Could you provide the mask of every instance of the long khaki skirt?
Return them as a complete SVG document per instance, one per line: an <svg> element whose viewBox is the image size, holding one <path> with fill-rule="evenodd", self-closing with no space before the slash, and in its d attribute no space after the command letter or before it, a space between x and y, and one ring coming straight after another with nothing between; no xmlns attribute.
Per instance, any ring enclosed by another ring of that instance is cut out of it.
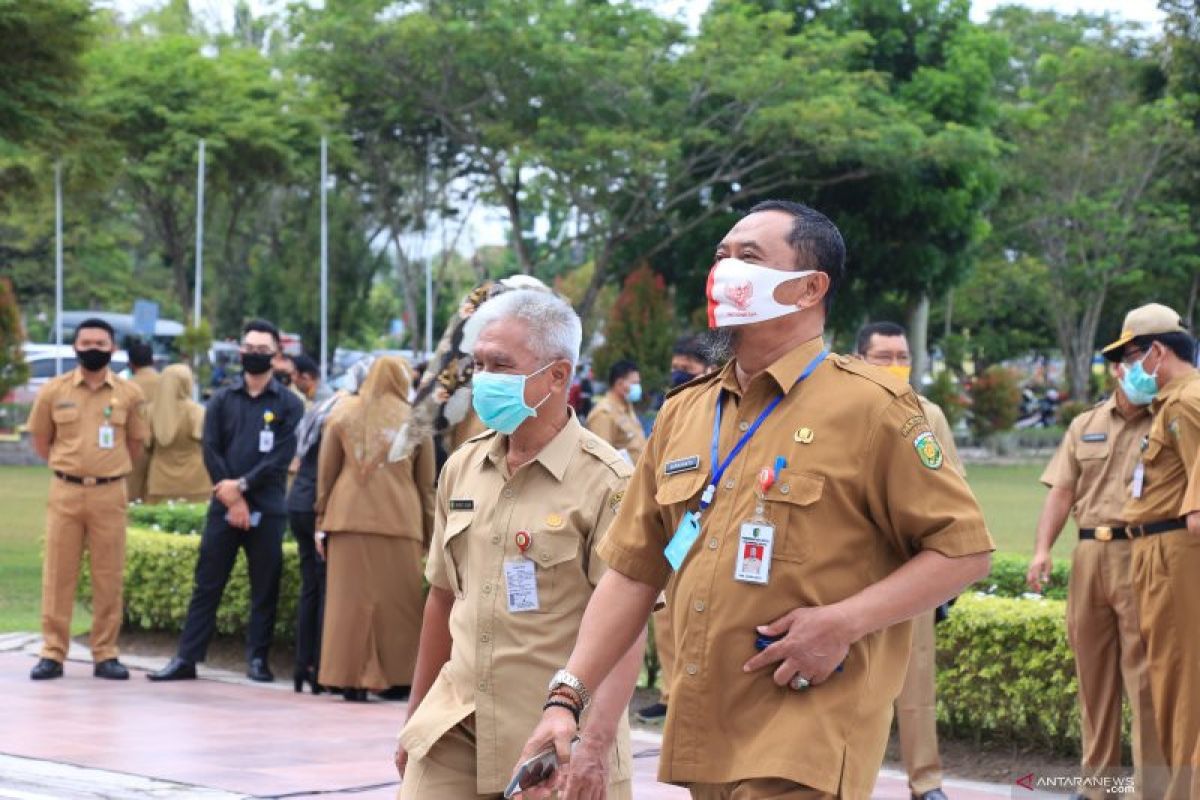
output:
<svg viewBox="0 0 1200 800"><path fill-rule="evenodd" d="M326 540L327 584L320 664L319 682L325 685L346 688L363 688L378 691L394 686L411 685L418 648L423 610L421 543L415 540L384 535L332 532Z"/></svg>

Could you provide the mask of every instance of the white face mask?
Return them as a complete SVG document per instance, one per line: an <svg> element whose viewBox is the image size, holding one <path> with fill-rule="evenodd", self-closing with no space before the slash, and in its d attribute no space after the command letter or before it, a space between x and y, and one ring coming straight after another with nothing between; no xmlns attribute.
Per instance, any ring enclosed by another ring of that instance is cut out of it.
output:
<svg viewBox="0 0 1200 800"><path fill-rule="evenodd" d="M774 298L774 291L783 283L814 274L814 270L796 271L784 271L747 263L738 259L728 258L719 261L710 271L707 287L708 309L708 324L711 329L762 322L799 311L798 306L779 303Z"/></svg>

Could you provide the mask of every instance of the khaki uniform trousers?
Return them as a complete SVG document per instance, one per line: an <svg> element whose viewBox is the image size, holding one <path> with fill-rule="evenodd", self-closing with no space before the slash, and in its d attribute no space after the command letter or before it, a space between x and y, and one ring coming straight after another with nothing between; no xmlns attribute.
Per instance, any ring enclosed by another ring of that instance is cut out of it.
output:
<svg viewBox="0 0 1200 800"><path fill-rule="evenodd" d="M833 800L833 795L783 779L765 778L757 778L737 782L713 784L691 784L688 788L694 800Z"/></svg>
<svg viewBox="0 0 1200 800"><path fill-rule="evenodd" d="M1153 710L1150 681L1138 618L1138 608L1131 577L1131 542L1083 540L1074 549L1067 607L1067 636L1075 656L1081 714L1083 777L1093 779L1119 774L1121 765L1122 688L1132 711L1132 754L1138 776L1134 784L1143 798L1160 798L1165 790L1162 767L1163 761Z"/></svg>
<svg viewBox="0 0 1200 800"><path fill-rule="evenodd" d="M943 775L938 746L936 723L936 661L935 612L931 611L914 619L912 625L912 647L905 682L895 703L895 708L902 756L912 793L917 796L941 787Z"/></svg>
<svg viewBox="0 0 1200 800"><path fill-rule="evenodd" d="M398 800L501 800L504 792L482 793L477 792L477 748L473 714L449 730L432 746L423 758L409 762L397 796ZM631 779L608 784L607 800L632 800Z"/></svg>
<svg viewBox="0 0 1200 800"><path fill-rule="evenodd" d="M122 597L126 528L126 483L122 479L94 486L83 486L52 478L47 509L45 556L42 577L42 631L44 641L40 657L62 662L67 657L70 640L70 627L82 554L86 545L90 557L93 618L90 641L94 662L99 662L118 657L117 640L122 619Z"/></svg>
<svg viewBox="0 0 1200 800"><path fill-rule="evenodd" d="M654 640L660 666L659 681L661 689L660 694L660 702L665 705L669 703L670 685L675 657L675 647L673 629L670 609L664 607L653 614L654 634Z"/></svg>
<svg viewBox="0 0 1200 800"><path fill-rule="evenodd" d="M1200 605L1200 536L1181 530L1139 538L1133 542L1132 569L1140 616L1142 638L1145 643L1151 694L1159 738L1166 761L1170 768L1170 783L1163 797L1178 800L1200 798Z"/></svg>

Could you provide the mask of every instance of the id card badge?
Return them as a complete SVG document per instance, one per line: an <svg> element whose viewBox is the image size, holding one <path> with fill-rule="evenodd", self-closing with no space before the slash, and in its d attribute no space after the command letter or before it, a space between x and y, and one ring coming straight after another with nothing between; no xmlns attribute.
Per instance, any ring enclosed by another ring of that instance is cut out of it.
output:
<svg viewBox="0 0 1200 800"><path fill-rule="evenodd" d="M734 578L740 582L764 585L768 583L773 551L774 529L770 523L761 520L744 522L740 528Z"/></svg>
<svg viewBox="0 0 1200 800"><path fill-rule="evenodd" d="M1131 494L1133 498L1141 498L1143 493L1145 473L1144 462L1139 461L1134 470L1131 485Z"/></svg>
<svg viewBox="0 0 1200 800"><path fill-rule="evenodd" d="M115 430L111 424L105 422L99 427L98 436L98 447L101 449L114 449L115 445Z"/></svg>
<svg viewBox="0 0 1200 800"><path fill-rule="evenodd" d="M272 451L274 444L274 432L267 427L260 431L259 444L259 452L264 453L268 453Z"/></svg>
<svg viewBox="0 0 1200 800"><path fill-rule="evenodd" d="M700 515L694 511L687 511L683 516L664 552L673 570L678 572L700 533Z"/></svg>
<svg viewBox="0 0 1200 800"><path fill-rule="evenodd" d="M504 570L507 598L507 608L510 613L520 613L540 610L537 585L536 566L532 560L522 556L504 561Z"/></svg>

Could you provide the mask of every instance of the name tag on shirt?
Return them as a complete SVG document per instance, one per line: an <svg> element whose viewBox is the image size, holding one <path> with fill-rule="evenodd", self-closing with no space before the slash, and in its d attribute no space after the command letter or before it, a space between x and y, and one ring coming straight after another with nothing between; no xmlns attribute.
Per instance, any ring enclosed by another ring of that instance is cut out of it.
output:
<svg viewBox="0 0 1200 800"><path fill-rule="evenodd" d="M474 510L474 503L472 499L450 499L450 510Z"/></svg>
<svg viewBox="0 0 1200 800"><path fill-rule="evenodd" d="M774 527L765 522L751 522L743 523L740 530L734 579L741 582L764 585L768 583L772 558L774 531Z"/></svg>
<svg viewBox="0 0 1200 800"><path fill-rule="evenodd" d="M1083 442L1094 443L1104 442L1107 441L1107 434L1102 432L1090 433L1085 434L1081 437Z"/></svg>
<svg viewBox="0 0 1200 800"><path fill-rule="evenodd" d="M98 436L98 447L101 449L114 449L115 445L115 431L112 425L108 423L104 423L99 427Z"/></svg>
<svg viewBox="0 0 1200 800"><path fill-rule="evenodd" d="M1141 498L1143 493L1145 475L1144 462L1139 461L1134 470L1131 485L1131 492L1133 499Z"/></svg>
<svg viewBox="0 0 1200 800"><path fill-rule="evenodd" d="M272 451L274 444L274 432L270 429L264 429L260 431L259 442L259 452L264 453L268 453Z"/></svg>
<svg viewBox="0 0 1200 800"><path fill-rule="evenodd" d="M671 475L683 472L697 470L700 465L700 459L698 455L668 461L664 467L664 475Z"/></svg>
<svg viewBox="0 0 1200 800"><path fill-rule="evenodd" d="M683 516L664 552L673 570L678 572L688 553L699 536L700 530L700 522L698 514L693 511L688 511Z"/></svg>
<svg viewBox="0 0 1200 800"><path fill-rule="evenodd" d="M518 613L539 610L539 603L537 587L536 566L532 560L522 557L504 561L504 570L509 613Z"/></svg>

